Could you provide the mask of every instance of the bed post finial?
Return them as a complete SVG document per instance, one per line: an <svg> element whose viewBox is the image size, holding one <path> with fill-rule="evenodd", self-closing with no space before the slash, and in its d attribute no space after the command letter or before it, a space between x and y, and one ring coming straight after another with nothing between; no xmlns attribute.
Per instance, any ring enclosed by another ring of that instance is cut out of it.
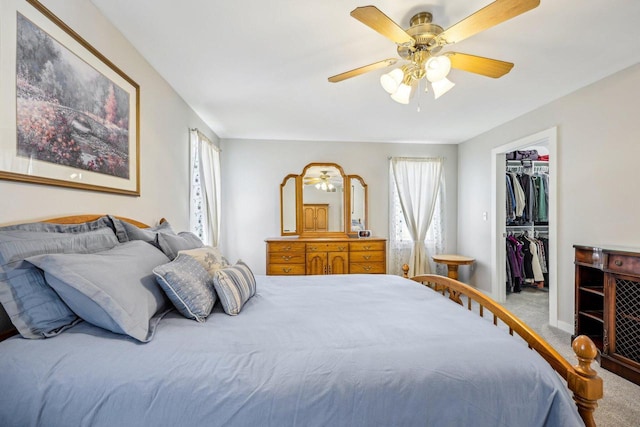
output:
<svg viewBox="0 0 640 427"><path fill-rule="evenodd" d="M591 364L597 356L597 348L591 339L584 335L577 336L572 344L572 348L578 359L578 365L574 366L575 372L569 372L568 381L570 389L574 391L574 399L578 407L578 410L585 423L586 427L596 426L595 422L593 418L593 413L597 406L597 401L603 397L603 384L602 379L598 376L596 371L592 369Z"/></svg>
<svg viewBox="0 0 640 427"><path fill-rule="evenodd" d="M403 264L402 267L403 273L403 277L405 278L409 278L409 273L408 275L409 269L409 265L407 264Z"/></svg>

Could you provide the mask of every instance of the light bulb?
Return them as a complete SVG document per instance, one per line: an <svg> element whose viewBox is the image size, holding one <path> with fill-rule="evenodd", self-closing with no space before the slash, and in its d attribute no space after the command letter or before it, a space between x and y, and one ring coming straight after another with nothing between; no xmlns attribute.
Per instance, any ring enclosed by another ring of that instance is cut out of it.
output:
<svg viewBox="0 0 640 427"><path fill-rule="evenodd" d="M388 73L384 74L380 77L380 82L383 88L387 93L392 94L398 89L398 87L402 81L404 76L403 72L400 68L396 68Z"/></svg>
<svg viewBox="0 0 640 427"><path fill-rule="evenodd" d="M402 104L408 104L410 100L412 93L412 86L403 83L399 85L399 87L395 93L391 94L391 98L395 101Z"/></svg>
<svg viewBox="0 0 640 427"><path fill-rule="evenodd" d="M448 56L435 56L437 57L432 57L426 62L425 66L426 76L429 81L433 83L442 79L446 78L451 69L451 62Z"/></svg>
<svg viewBox="0 0 640 427"><path fill-rule="evenodd" d="M452 82L445 77L437 81L432 82L432 86L434 93L434 98L437 99L455 86L455 83Z"/></svg>

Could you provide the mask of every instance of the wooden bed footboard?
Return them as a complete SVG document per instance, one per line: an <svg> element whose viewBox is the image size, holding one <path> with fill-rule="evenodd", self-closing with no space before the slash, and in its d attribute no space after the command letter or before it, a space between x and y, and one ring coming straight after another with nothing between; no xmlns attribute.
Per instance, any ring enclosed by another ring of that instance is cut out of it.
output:
<svg viewBox="0 0 640 427"><path fill-rule="evenodd" d="M466 306L468 310L475 310L482 318L486 309L493 315L493 324L497 326L499 320L508 326L511 336L515 333L527 343L529 347L539 353L566 382L573 395L579 413L587 427L596 426L593 415L597 405L597 401L603 397L603 382L591 365L597 355L597 349L591 339L583 335L576 337L572 344L573 350L578 360L578 364L573 366L548 343L520 319L489 297L477 290L459 281L442 276L429 274L412 277L410 279L428 286L462 306ZM408 265L403 265L404 277L408 279Z"/></svg>

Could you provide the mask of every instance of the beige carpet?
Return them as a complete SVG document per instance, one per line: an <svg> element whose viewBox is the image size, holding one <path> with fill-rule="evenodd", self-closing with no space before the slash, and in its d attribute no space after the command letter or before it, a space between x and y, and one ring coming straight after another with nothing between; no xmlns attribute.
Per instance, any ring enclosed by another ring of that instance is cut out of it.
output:
<svg viewBox="0 0 640 427"><path fill-rule="evenodd" d="M598 427L640 427L640 386L639 386L596 365L595 368L604 381L604 398L599 402L599 406L595 413L595 419ZM552 327L548 324L548 292L526 288L521 293L509 294L505 306L528 324L542 336L561 354L572 364L578 363L570 346L571 335L559 329Z"/></svg>

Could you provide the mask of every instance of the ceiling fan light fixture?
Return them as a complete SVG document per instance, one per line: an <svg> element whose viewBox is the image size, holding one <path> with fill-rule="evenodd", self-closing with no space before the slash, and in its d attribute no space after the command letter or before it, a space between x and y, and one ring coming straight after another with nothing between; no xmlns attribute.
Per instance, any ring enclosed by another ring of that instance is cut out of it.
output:
<svg viewBox="0 0 640 427"><path fill-rule="evenodd" d="M448 56L442 55L432 57L427 60L425 66L426 76L429 81L433 83L446 78L449 73L451 69L451 61Z"/></svg>
<svg viewBox="0 0 640 427"><path fill-rule="evenodd" d="M456 85L445 77L441 79L433 82L432 81L432 86L434 93L434 98L437 99L455 86Z"/></svg>
<svg viewBox="0 0 640 427"><path fill-rule="evenodd" d="M387 93L391 94L395 93L402 81L404 77L404 73L401 68L397 68L387 73L383 74L380 78L380 82L383 88Z"/></svg>
<svg viewBox="0 0 640 427"><path fill-rule="evenodd" d="M408 104L413 94L414 86L405 83L401 83L395 93L391 94L391 98L395 101L402 104Z"/></svg>

